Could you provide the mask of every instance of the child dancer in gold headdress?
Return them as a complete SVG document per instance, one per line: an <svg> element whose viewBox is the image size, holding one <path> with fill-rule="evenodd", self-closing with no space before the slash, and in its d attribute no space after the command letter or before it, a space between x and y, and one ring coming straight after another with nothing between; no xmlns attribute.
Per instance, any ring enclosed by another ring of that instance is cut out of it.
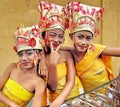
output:
<svg viewBox="0 0 120 107"><path fill-rule="evenodd" d="M82 4L78 2L70 2L66 7L66 14L68 15L69 19L69 24L70 32L71 30L70 36L73 41L74 45L73 47L69 48L74 56L75 64L77 75L82 83L83 86L85 91L86 92L95 88L105 83L114 78L114 77L111 64L111 60L110 56L120 56L120 48L114 47L110 47L98 44L94 44L93 41L93 37L94 39L98 32L97 26L98 22L102 17L103 9L104 8L95 7ZM104 93L104 90L101 90L99 91Z"/></svg>
<svg viewBox="0 0 120 107"><path fill-rule="evenodd" d="M19 28L18 28L15 34L15 44L14 48L18 55L19 61L19 63L18 64L14 63L10 64L7 68L3 74L0 78L0 107L25 107L31 99L33 96L33 100L32 107L42 107L42 96L45 90L45 83L43 79L39 77L39 76L37 73L37 65L39 62L41 58L42 53L41 55L42 48L40 43L40 39L41 33L37 26L31 26L33 27Z"/></svg>
<svg viewBox="0 0 120 107"><path fill-rule="evenodd" d="M77 78L77 76L75 80L75 72L74 63L70 52L66 51L63 51L59 50L59 49L62 43L63 45L64 39L64 32L66 28L65 24L66 18L65 20L65 15L63 9L63 7L49 2L42 2L41 0L40 5L40 22L39 24L41 28L43 33L42 35L45 42L45 51L46 61L48 68L48 88L50 89L49 92L49 101L52 102L50 106L53 107L58 107L63 103L66 98L75 97L73 96L79 95L79 90ZM75 81L75 86L74 83L74 79ZM72 89L73 87L73 91Z"/></svg>

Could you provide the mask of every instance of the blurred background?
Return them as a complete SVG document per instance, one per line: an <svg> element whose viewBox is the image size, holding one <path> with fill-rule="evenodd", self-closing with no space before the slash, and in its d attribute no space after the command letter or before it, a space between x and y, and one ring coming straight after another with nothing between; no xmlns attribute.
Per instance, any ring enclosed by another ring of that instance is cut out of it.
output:
<svg viewBox="0 0 120 107"><path fill-rule="evenodd" d="M13 49L14 41L14 33L17 28L18 27L22 25L26 26L25 27L34 25L38 23L39 19L39 12L38 8L39 2L38 0L0 0L0 76L2 73L8 65L9 64L12 62L17 62L17 56ZM99 36L96 38L95 42L98 43L109 46L116 46L120 47L120 18L119 20L120 14L120 0L75 0L73 1L78 1L82 3L94 6L100 6L105 8L105 10L103 16L103 20L99 22L99 26L100 32ZM120 60L119 56L118 58L113 57L113 66L115 73L116 76L120 70ZM59 5L64 5L70 1L71 0L47 0L50 2L55 3ZM66 38L64 45L70 45L71 43L71 41L68 36L69 30L66 30L65 36Z"/></svg>

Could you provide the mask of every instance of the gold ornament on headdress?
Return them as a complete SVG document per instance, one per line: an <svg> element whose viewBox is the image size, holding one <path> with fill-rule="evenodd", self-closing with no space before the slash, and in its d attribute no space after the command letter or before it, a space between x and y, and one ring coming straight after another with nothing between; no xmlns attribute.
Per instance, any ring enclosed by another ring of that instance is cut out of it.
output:
<svg viewBox="0 0 120 107"><path fill-rule="evenodd" d="M41 36L41 32L39 27L36 25L35 26L29 27L23 27L23 26L17 29L17 31L15 33L15 41L14 50L17 52L24 50L33 49L38 49L42 50L42 47L40 43Z"/></svg>
<svg viewBox="0 0 120 107"><path fill-rule="evenodd" d="M46 2L40 1L39 9L40 11L40 19L39 26L42 27L42 31L51 30L49 29L59 28L63 30L64 31L66 27L65 24L65 20L66 20L63 8L63 6L61 6L51 3L47 1Z"/></svg>
<svg viewBox="0 0 120 107"><path fill-rule="evenodd" d="M90 31L94 36L97 30L97 26L98 22L102 17L102 14L104 9L99 7L95 7L83 4L82 4L79 2L69 2L67 6L66 7L67 12L66 14L68 15L69 19L69 27L72 32L71 33L79 31L84 30Z"/></svg>

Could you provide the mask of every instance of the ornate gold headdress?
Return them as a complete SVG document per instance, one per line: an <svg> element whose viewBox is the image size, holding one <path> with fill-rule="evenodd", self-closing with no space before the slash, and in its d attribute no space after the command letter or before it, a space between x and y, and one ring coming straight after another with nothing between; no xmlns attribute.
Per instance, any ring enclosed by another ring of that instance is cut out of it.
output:
<svg viewBox="0 0 120 107"><path fill-rule="evenodd" d="M65 8L62 6L61 6L51 3L47 1L46 2L40 1L39 9L40 11L40 20L39 25L42 29L42 31L51 30L49 29L59 28L63 30L64 31L66 27L65 23L66 19L63 9Z"/></svg>
<svg viewBox="0 0 120 107"><path fill-rule="evenodd" d="M35 26L29 27L24 27L18 28L16 32L15 33L15 41L14 50L17 52L24 50L33 49L38 49L42 50L42 47L40 43L41 37L41 33L40 29L36 24Z"/></svg>
<svg viewBox="0 0 120 107"><path fill-rule="evenodd" d="M102 18L102 14L104 9L99 7L95 7L83 4L82 4L79 2L69 2L67 6L66 7L66 14L68 15L69 19L69 27L72 32L71 33L79 31L84 30L90 31L94 36L98 30L97 27L97 25L98 21Z"/></svg>

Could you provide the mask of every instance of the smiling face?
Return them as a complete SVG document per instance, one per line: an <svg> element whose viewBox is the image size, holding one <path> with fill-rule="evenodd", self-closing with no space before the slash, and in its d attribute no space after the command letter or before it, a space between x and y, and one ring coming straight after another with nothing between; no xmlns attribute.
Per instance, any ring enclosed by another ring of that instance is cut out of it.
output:
<svg viewBox="0 0 120 107"><path fill-rule="evenodd" d="M75 32L73 35L74 44L75 48L78 52L86 52L89 46L92 42L93 40L93 36L91 32L87 31L78 31L80 32Z"/></svg>
<svg viewBox="0 0 120 107"><path fill-rule="evenodd" d="M52 42L53 47L55 50L58 46L64 42L64 31L58 28L57 28L55 29L54 29L46 31L45 40L46 45L49 47L50 47L50 42Z"/></svg>
<svg viewBox="0 0 120 107"><path fill-rule="evenodd" d="M39 54L40 56L40 51L36 50L24 50L19 52L18 53L19 61L22 68L25 69L32 69L34 66L34 60L36 59L37 62L39 57L40 58Z"/></svg>

